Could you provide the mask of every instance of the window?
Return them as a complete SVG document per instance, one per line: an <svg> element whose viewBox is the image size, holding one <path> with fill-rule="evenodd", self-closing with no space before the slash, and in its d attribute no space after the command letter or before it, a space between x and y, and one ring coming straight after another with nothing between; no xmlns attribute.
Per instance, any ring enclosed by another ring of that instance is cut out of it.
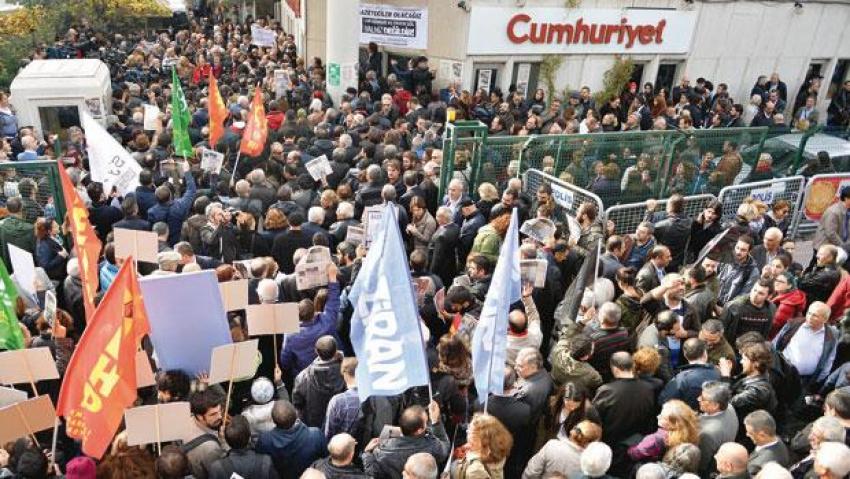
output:
<svg viewBox="0 0 850 479"><path fill-rule="evenodd" d="M644 73L645 63L634 63L634 67L629 82L633 82L637 84L637 91L640 92L642 87L643 73Z"/></svg>
<svg viewBox="0 0 850 479"><path fill-rule="evenodd" d="M488 94L498 87L498 74L499 70L496 66L482 65L476 65L474 70L475 72L475 86L474 90L484 89Z"/></svg>
<svg viewBox="0 0 850 479"><path fill-rule="evenodd" d="M515 85L519 93L525 98L532 96L538 87L539 79L539 75L540 63L514 63L513 72L511 84Z"/></svg>
<svg viewBox="0 0 850 479"><path fill-rule="evenodd" d="M41 130L46 139L47 135L55 134L59 135L60 139L67 140L67 129L73 126L80 126L79 110L77 106L50 106L48 107L40 107L38 108L41 125Z"/></svg>
<svg viewBox="0 0 850 479"><path fill-rule="evenodd" d="M668 98L673 87L676 73L680 64L678 63L661 63L659 66L658 71L654 85L655 93L659 92L663 87L667 93Z"/></svg>
<svg viewBox="0 0 850 479"><path fill-rule="evenodd" d="M831 99L835 93L836 93L841 89L844 82L850 79L850 59L842 59L838 60L827 90L827 99Z"/></svg>

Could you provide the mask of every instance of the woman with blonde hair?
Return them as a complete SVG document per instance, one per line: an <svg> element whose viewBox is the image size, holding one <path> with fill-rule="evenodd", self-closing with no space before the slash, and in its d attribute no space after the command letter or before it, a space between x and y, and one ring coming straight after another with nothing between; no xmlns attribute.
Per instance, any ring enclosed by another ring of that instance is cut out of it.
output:
<svg viewBox="0 0 850 479"><path fill-rule="evenodd" d="M666 451L686 443L698 445L699 433L699 422L697 414L685 403L679 400L670 400L663 405L661 412L658 416L658 430L646 436L637 444L628 448L627 453L631 460L637 462L655 461L661 459Z"/></svg>
<svg viewBox="0 0 850 479"><path fill-rule="evenodd" d="M490 211L494 205L500 202L500 197L497 188L492 183L484 182L479 185L478 190L479 200L476 204L477 209L481 212L485 219L488 219Z"/></svg>
<svg viewBox="0 0 850 479"><path fill-rule="evenodd" d="M452 479L504 479L504 465L513 444L513 439L510 433L500 421L493 416L485 414L476 414L470 423L467 432L466 456L454 465Z"/></svg>

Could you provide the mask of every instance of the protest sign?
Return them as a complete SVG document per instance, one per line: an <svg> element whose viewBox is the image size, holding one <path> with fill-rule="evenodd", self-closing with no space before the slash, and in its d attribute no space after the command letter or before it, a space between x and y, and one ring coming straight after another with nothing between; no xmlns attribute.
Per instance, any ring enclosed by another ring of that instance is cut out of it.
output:
<svg viewBox="0 0 850 479"><path fill-rule="evenodd" d="M544 218L533 218L524 222L520 230L520 232L540 243L546 243L555 236L556 226L551 220Z"/></svg>
<svg viewBox="0 0 850 479"><path fill-rule="evenodd" d="M376 205L365 208L362 221L365 228L365 234L364 241L367 248L369 247L376 236L376 230L381 223L383 213L383 209L382 205Z"/></svg>
<svg viewBox="0 0 850 479"><path fill-rule="evenodd" d="M365 230L363 227L355 226L347 226L345 241L357 246L365 241Z"/></svg>
<svg viewBox="0 0 850 479"><path fill-rule="evenodd" d="M237 310L245 309L249 302L248 295L249 280L245 279L246 280L226 281L218 284L222 300L225 310L229 312Z"/></svg>
<svg viewBox="0 0 850 479"><path fill-rule="evenodd" d="M536 288L541 288L545 286L545 281L548 264L546 260L538 259L530 259L520 261L520 267L521 277L523 284L531 284Z"/></svg>
<svg viewBox="0 0 850 479"><path fill-rule="evenodd" d="M177 402L138 407L127 409L124 413L127 435L127 446L134 446L180 440L188 440L192 430L190 406L187 401Z"/></svg>
<svg viewBox="0 0 850 479"><path fill-rule="evenodd" d="M232 342L225 311L223 305L215 271L205 271L169 276L152 276L140 279L140 286L145 299L144 304L151 327L151 339L157 354L158 366L164 370L181 369L191 376L208 371L210 355L214 347ZM192 338L191 342L185 339Z"/></svg>
<svg viewBox="0 0 850 479"><path fill-rule="evenodd" d="M19 285L30 298L35 298L37 290L36 285L36 274L33 256L31 253L10 243L8 243L8 249L10 260L14 273L14 277Z"/></svg>
<svg viewBox="0 0 850 479"><path fill-rule="evenodd" d="M274 70L274 83L276 96L280 98L285 96L287 91L289 91L291 79L287 70L279 69Z"/></svg>
<svg viewBox="0 0 850 479"><path fill-rule="evenodd" d="M54 292L50 290L45 292L45 297L44 316L50 327L52 328L54 324L56 316L57 302L56 296Z"/></svg>
<svg viewBox="0 0 850 479"><path fill-rule="evenodd" d="M297 333L300 329L299 320L299 311L297 303L279 303L275 304L271 304L249 305L246 310L247 314L247 323L249 335L253 336L279 334Z"/></svg>
<svg viewBox="0 0 850 479"><path fill-rule="evenodd" d="M116 258L124 259L131 256L137 261L141 261L153 263L157 263L158 249L158 238L155 232L115 228L114 233L115 254Z"/></svg>
<svg viewBox="0 0 850 479"><path fill-rule="evenodd" d="M581 234L581 226L575 218L574 216L566 215L567 222L569 229L569 235L571 239L577 242Z"/></svg>
<svg viewBox="0 0 850 479"><path fill-rule="evenodd" d="M306 163L305 166L312 178L316 181L318 181L333 173L332 169L326 155L321 155Z"/></svg>
<svg viewBox="0 0 850 479"><path fill-rule="evenodd" d="M251 340L219 346L213 349L209 364L209 384L213 384L230 381L236 378L251 377L255 374L257 366L258 340Z"/></svg>
<svg viewBox="0 0 850 479"><path fill-rule="evenodd" d="M155 377L147 354L143 349L136 352L135 364L136 378L136 385L137 389L154 385L155 383Z"/></svg>
<svg viewBox="0 0 850 479"><path fill-rule="evenodd" d="M43 395L32 399L16 403L0 409L0 444L5 444L30 435L37 446L38 444L34 434L40 431L53 428L56 418L56 411L48 395Z"/></svg>
<svg viewBox="0 0 850 479"><path fill-rule="evenodd" d="M296 283L296 287L300 291L328 285L328 280L327 267L332 261L330 251L327 247L321 246L312 246L295 267Z"/></svg>
<svg viewBox="0 0 850 479"><path fill-rule="evenodd" d="M201 162L201 169L217 175L220 173L224 160L224 154L210 149L206 148L202 149Z"/></svg>
<svg viewBox="0 0 850 479"><path fill-rule="evenodd" d="M124 147L109 134L100 123L81 110L80 115L81 125L86 135L86 146L92 179L102 183L104 191L107 195L111 193L114 186L121 195L134 191L139 184L139 174L142 168Z"/></svg>
<svg viewBox="0 0 850 479"><path fill-rule="evenodd" d="M265 47L271 47L275 45L276 33L272 30L260 26L256 24L251 24L251 43L258 46Z"/></svg>
<svg viewBox="0 0 850 479"><path fill-rule="evenodd" d="M143 126L144 130L151 131L159 130L160 122L159 115L161 113L157 105L143 104L144 109Z"/></svg>
<svg viewBox="0 0 850 479"><path fill-rule="evenodd" d="M54 360L48 347L40 347L0 352L0 384L12 384L29 383L35 392L35 382L44 380L59 379L59 374Z"/></svg>
<svg viewBox="0 0 850 479"><path fill-rule="evenodd" d="M26 392L12 388L0 386L0 407L5 407L17 403L21 402L26 400L28 396Z"/></svg>
<svg viewBox="0 0 850 479"><path fill-rule="evenodd" d="M360 3L360 44L366 44L373 42L379 45L416 49L427 49L428 31L428 7L403 7L387 5Z"/></svg>

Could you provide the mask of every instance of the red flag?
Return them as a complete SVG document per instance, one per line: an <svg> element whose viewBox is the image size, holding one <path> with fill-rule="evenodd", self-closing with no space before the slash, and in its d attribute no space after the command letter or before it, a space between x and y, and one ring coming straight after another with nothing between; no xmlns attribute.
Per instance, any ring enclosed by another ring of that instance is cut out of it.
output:
<svg viewBox="0 0 850 479"><path fill-rule="evenodd" d="M249 156L259 156L264 150L268 134L267 120L264 109L263 102L263 98L259 85L255 90L254 97L251 104L251 109L247 124L242 137L240 148L240 152Z"/></svg>
<svg viewBox="0 0 850 479"><path fill-rule="evenodd" d="M95 304L94 300L99 286L98 261L102 245L96 233L89 220L89 214L85 204L76 191L61 161L57 163L61 179L63 194L75 249L78 260L87 323L90 321L95 311Z"/></svg>
<svg viewBox="0 0 850 479"><path fill-rule="evenodd" d="M135 364L136 352L142 337L150 331L132 258L127 258L84 332L70 360L62 385L57 406L57 414L66 418L68 436L82 440L82 449L85 454L95 458L101 458L109 446L122 421L125 408L131 406L137 397L137 388Z"/></svg>
<svg viewBox="0 0 850 479"><path fill-rule="evenodd" d="M214 149L219 140L224 135L224 124L227 114L227 110L218 88L215 77L210 70L209 79L209 144L211 149Z"/></svg>

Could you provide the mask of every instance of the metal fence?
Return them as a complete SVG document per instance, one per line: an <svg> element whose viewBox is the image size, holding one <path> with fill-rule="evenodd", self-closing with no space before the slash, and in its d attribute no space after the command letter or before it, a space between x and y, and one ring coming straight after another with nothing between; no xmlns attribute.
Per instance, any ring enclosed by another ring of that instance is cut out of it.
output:
<svg viewBox="0 0 850 479"><path fill-rule="evenodd" d="M586 202L591 202L597 206L601 218L604 210L602 200L593 193L533 168L526 171L524 175L523 187L525 192L532 196L542 184L550 185L552 191L552 195L556 205L553 215L556 220L563 222L567 221L566 216L576 217L579 207Z"/></svg>
<svg viewBox="0 0 850 479"><path fill-rule="evenodd" d="M621 235L633 233L639 224L646 218L647 212L647 207L645 202L639 203L614 205L605 211L605 215L606 219L613 222L615 226L615 233ZM712 201L716 199L715 195L707 194L703 194L684 197L684 211L687 216L695 217ZM662 199L657 201L656 211L663 211L668 199Z"/></svg>
<svg viewBox="0 0 850 479"><path fill-rule="evenodd" d="M792 207L789 213L793 219L797 214L800 206L800 201L805 185L805 178L800 175L791 177L734 185L723 188L718 196L723 205L723 220L730 220L734 218L740 205L746 200L750 198L759 200L769 205L780 199L788 201ZM793 236L793 229L791 235Z"/></svg>
<svg viewBox="0 0 850 479"><path fill-rule="evenodd" d="M0 196L4 201L10 197L25 194L31 195L42 209L54 212L55 219L61 224L64 218L66 209L61 187L61 182L56 161L50 160L39 160L37 161L15 162L0 163L0 182L3 186L0 190ZM34 195L29 190L34 184L35 188ZM26 179L33 180L30 182L21 182Z"/></svg>

